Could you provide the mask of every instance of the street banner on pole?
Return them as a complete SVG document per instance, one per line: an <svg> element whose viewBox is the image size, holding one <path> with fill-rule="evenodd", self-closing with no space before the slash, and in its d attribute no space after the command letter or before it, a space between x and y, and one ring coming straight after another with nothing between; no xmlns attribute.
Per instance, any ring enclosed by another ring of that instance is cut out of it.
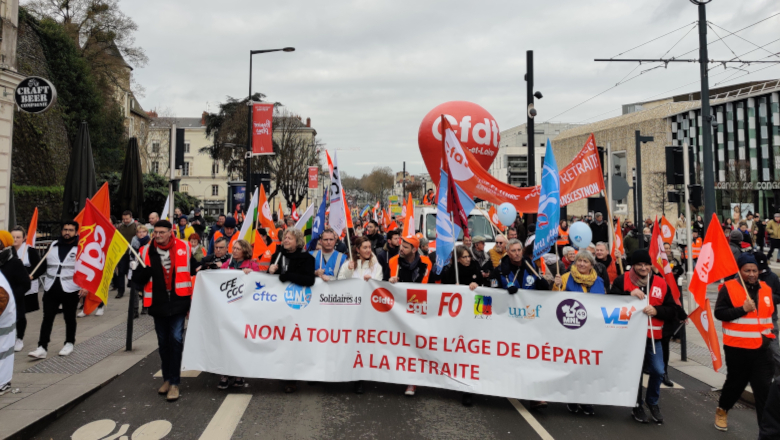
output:
<svg viewBox="0 0 780 440"><path fill-rule="evenodd" d="M433 284L428 285L356 280L323 282L318 279L313 287L302 287L266 274L227 270L202 272L197 276L181 368L232 376L286 380L345 382L363 380L443 388L470 393L557 402L634 406L644 355L647 326L646 314L627 310L644 308L642 301L630 296L523 290L511 296L499 289Z"/></svg>
<svg viewBox="0 0 780 440"><path fill-rule="evenodd" d="M272 124L274 103L253 103L252 126L252 155L273 155L273 128Z"/></svg>
<svg viewBox="0 0 780 440"><path fill-rule="evenodd" d="M317 189L318 187L318 171L319 171L318 167L314 166L310 166L309 168L308 166L308 188L311 189Z"/></svg>

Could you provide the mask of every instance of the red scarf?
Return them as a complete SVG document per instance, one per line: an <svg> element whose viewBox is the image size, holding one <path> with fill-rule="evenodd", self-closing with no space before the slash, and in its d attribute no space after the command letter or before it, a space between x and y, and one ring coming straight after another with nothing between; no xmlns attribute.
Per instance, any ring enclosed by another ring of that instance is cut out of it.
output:
<svg viewBox="0 0 780 440"><path fill-rule="evenodd" d="M155 240L154 245L155 248L164 250L169 252L170 265L170 269L166 269L164 265L162 265L166 286L167 291L172 291L172 281L174 270L174 255L170 252L173 248L175 240L172 235L166 245L159 245Z"/></svg>

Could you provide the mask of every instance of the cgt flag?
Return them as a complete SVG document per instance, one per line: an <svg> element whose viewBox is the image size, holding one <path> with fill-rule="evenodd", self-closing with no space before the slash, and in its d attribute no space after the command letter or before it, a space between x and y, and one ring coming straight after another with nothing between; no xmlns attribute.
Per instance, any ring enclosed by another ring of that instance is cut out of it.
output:
<svg viewBox="0 0 780 440"><path fill-rule="evenodd" d="M698 305L703 305L706 297L706 285L716 282L729 276L737 272L738 268L725 236L720 227L710 227L707 231L694 271L691 281L688 288ZM717 217L714 213L710 225L719 225Z"/></svg>
<svg viewBox="0 0 780 440"><path fill-rule="evenodd" d="M117 264L124 255L130 245L111 223L95 206L91 201L87 200L83 218L84 223L80 226L78 247L74 279L75 284L97 296L103 303L107 303L109 287Z"/></svg>
<svg viewBox="0 0 780 440"><path fill-rule="evenodd" d="M722 361L720 349L720 344L718 339L709 299L705 299L703 305L699 307L690 314L689 318L695 325L707 345L711 355L714 370L717 371L722 367ZM716 230L719 228L711 228Z"/></svg>

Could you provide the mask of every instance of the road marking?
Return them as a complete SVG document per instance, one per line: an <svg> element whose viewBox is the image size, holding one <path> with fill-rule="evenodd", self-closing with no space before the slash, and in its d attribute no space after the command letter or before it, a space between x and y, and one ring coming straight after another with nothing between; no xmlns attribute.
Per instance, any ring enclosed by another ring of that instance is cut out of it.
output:
<svg viewBox="0 0 780 440"><path fill-rule="evenodd" d="M533 416L517 399L509 398L510 403L511 403L526 421L536 432L542 440L554 440L553 438L537 420Z"/></svg>
<svg viewBox="0 0 780 440"><path fill-rule="evenodd" d="M198 377L201 372L199 371L193 370L190 370L186 371L182 371L180 375L180 377L185 378L193 378ZM162 370L159 370L159 371L155 373L153 377L156 378L161 378L162 376Z"/></svg>
<svg viewBox="0 0 780 440"><path fill-rule="evenodd" d="M669 387L663 384L662 382L661 387L661 388L668 389L685 389L684 387L673 381L674 385L673 387ZM647 388L648 383L649 379L649 375L645 374L643 374L643 380L642 378L643 386L643 387Z"/></svg>
<svg viewBox="0 0 780 440"><path fill-rule="evenodd" d="M200 440L230 440L252 397L250 394L230 394L225 399L217 411L200 437Z"/></svg>

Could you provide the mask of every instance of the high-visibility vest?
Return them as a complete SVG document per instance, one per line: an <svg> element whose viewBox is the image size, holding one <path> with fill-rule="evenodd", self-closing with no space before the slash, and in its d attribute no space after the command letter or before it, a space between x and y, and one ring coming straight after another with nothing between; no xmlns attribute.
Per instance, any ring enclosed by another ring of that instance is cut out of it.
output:
<svg viewBox="0 0 780 440"><path fill-rule="evenodd" d="M656 307L663 304L664 297L667 291L668 287L661 276L651 276L652 282L650 288L646 293L649 299L649 305ZM661 340L663 336L662 333L664 321L652 316L650 326L648 329L647 338L653 338L657 341ZM624 276L624 291L629 292L638 288L631 281L628 272Z"/></svg>
<svg viewBox="0 0 780 440"><path fill-rule="evenodd" d="M233 243L237 240L239 235L238 231L235 231L232 237L230 238L228 246L228 253L232 253L233 245ZM222 231L218 231L214 233L214 244L220 238L224 235Z"/></svg>
<svg viewBox="0 0 780 440"><path fill-rule="evenodd" d="M559 225L558 229L559 237L557 241L556 242L558 246L564 246L569 244L569 240L568 238L569 234L569 230L568 228L564 231Z"/></svg>
<svg viewBox="0 0 780 440"><path fill-rule="evenodd" d="M685 254L686 259L689 259L689 251L692 251L693 259L697 259L699 256L701 251L702 245L702 238L698 237L690 246L686 247Z"/></svg>
<svg viewBox="0 0 780 440"><path fill-rule="evenodd" d="M191 296L193 283L190 273L190 243L171 236L171 240L174 240L174 244L170 251L172 269L175 270L174 277L172 281L174 291L177 296ZM144 286L144 294L143 307L150 307L152 304L152 282L151 280ZM148 252L152 243L150 242L141 249L140 255L147 267L151 264Z"/></svg>
<svg viewBox="0 0 780 440"><path fill-rule="evenodd" d="M759 348L762 344L762 335L774 339L772 318L772 313L775 308L772 298L772 289L762 281L759 281L760 286L756 303L756 309L735 320L722 322L723 332L723 344L727 346L751 349ZM732 279L725 283L733 307L742 307L747 297L747 292L738 279Z"/></svg>
<svg viewBox="0 0 780 440"><path fill-rule="evenodd" d="M425 275L421 283L426 284L428 283L428 281L432 266L431 260L426 256L420 256L421 263L426 265L426 270ZM390 268L390 277L397 276L398 272L398 266L399 254L389 259L388 264Z"/></svg>

